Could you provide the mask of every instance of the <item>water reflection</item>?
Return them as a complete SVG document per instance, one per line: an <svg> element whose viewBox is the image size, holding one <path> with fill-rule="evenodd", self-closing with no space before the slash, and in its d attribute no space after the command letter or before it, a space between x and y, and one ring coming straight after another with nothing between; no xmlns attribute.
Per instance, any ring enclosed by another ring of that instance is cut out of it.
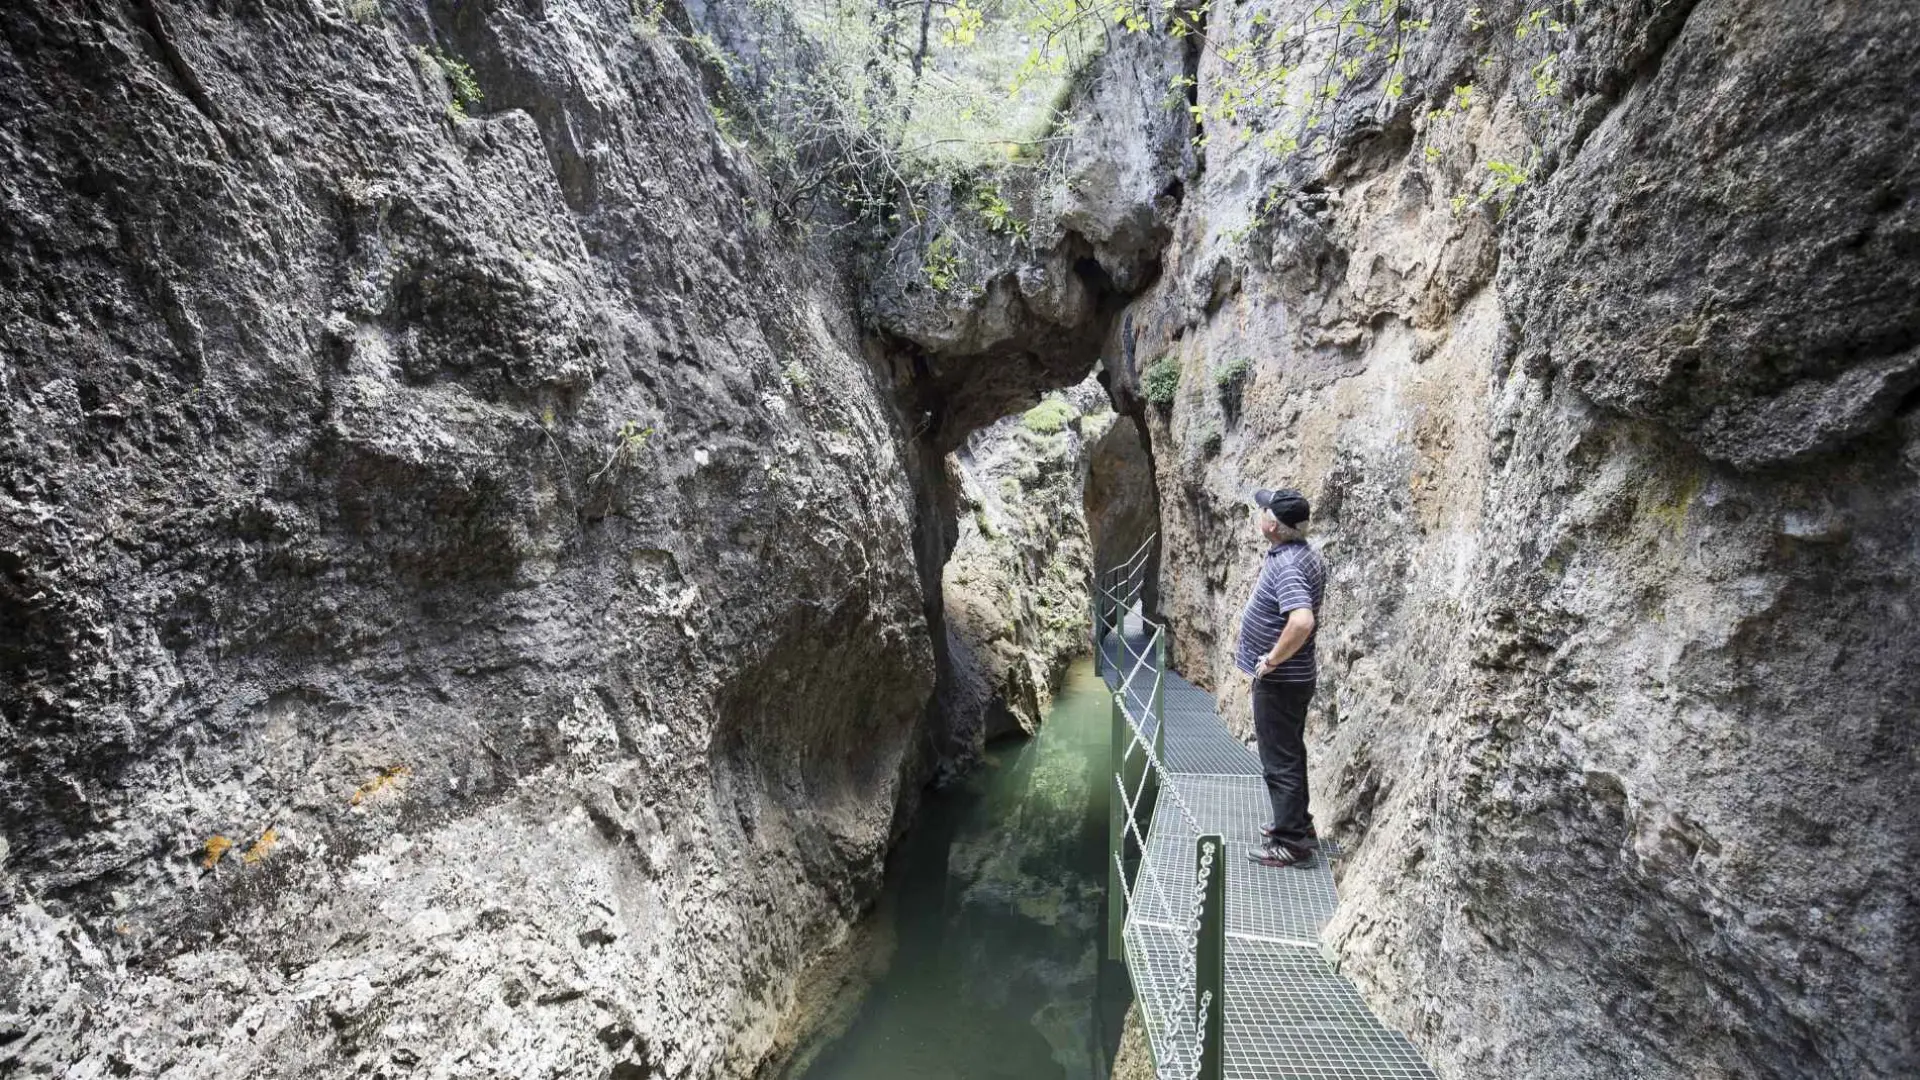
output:
<svg viewBox="0 0 1920 1080"><path fill-rule="evenodd" d="M804 1057L794 1074L810 1080L1087 1080L1106 1077L1128 991L1117 965L1102 965L1107 820L1109 697L1084 660L1071 669L1051 716L1033 740L998 744L983 767L955 790L932 795L891 865L885 895L874 918L891 923L872 936L895 944L890 964L868 991L848 1029Z"/></svg>

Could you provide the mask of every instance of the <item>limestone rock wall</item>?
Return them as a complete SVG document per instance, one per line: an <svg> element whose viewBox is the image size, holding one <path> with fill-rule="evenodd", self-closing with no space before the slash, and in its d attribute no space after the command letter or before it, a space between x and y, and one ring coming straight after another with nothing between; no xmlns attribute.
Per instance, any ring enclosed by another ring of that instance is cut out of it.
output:
<svg viewBox="0 0 1920 1080"><path fill-rule="evenodd" d="M1161 502L1162 590L1183 670L1215 687L1227 714L1246 724L1245 687L1230 664L1238 610L1259 563L1247 495L1262 484L1298 485L1316 504L1312 535L1332 566L1311 738L1317 815L1351 847L1331 942L1381 1010L1453 1077L1895 1077L1915 1072L1915 697L1920 644L1912 605L1920 444L1911 405L1920 376L1914 87L1920 84L1920 22L1904 5L1706 1L1582 6L1563 35L1514 40L1522 6L1421 4L1434 27L1409 58L1409 95L1395 103L1375 84L1331 123L1334 152L1322 168L1275 155L1216 121L1151 294L1127 309L1121 398L1148 419ZM1531 176L1511 208L1453 204L1481 188L1489 161L1530 162ZM1209 32L1224 41L1297 4L1213 6ZM1140 398L1138 375L1163 356L1180 365L1180 387L1166 408ZM1565 89L1543 104L1529 73L1555 49ZM1218 57L1199 65L1201 100L1222 92ZM1431 117L1468 80L1472 108Z"/></svg>
<svg viewBox="0 0 1920 1080"><path fill-rule="evenodd" d="M593 0L144 0L108 7L60 0L0 15L0 1065L31 1076L748 1075L792 1040L796 975L868 902L909 788L980 729L941 726L965 671L986 690L1075 635L1035 607L983 616L949 638L940 568L984 505L944 463L973 431L1106 363L1115 399L1147 429L1177 660L1245 721L1227 650L1256 556L1245 493L1279 479L1307 489L1333 572L1314 738L1320 815L1353 850L1333 939L1347 967L1450 1076L1900 1076L1914 1072L1915 479L1917 18L1907 5L1850 0L1644 0L1568 7L1569 30L1517 38L1527 5L1436 0L1399 99L1370 84L1327 120L1333 153L1311 166L1167 104L1178 76L1218 103L1221 61L1192 42L1118 33L1070 95L1077 117L1016 201L1027 235L995 235L957 202L868 255L857 287L773 222L751 158L716 128L677 8ZM1084 619L1077 581L1000 553L978 564ZM1209 7L1210 33L1230 41L1307 0ZM926 247L948 227L964 253L952 289L927 291ZM1496 161L1526 165L1520 198L1464 206ZM1142 400L1138 375L1163 357L1183 373L1167 407ZM731 42L755 42L745 8L692 6ZM953 641L1012 644L1004 666L948 662ZM1531 74L1552 50L1563 90L1543 103ZM1072 530L1051 532L1071 569L1094 558ZM1429 116L1471 80L1470 108Z"/></svg>
<svg viewBox="0 0 1920 1080"><path fill-rule="evenodd" d="M1185 70L1186 49L1162 36L1114 34L1104 51L1077 75L1063 105L1063 118L1036 166L977 178L1001 184L1020 232L997 229L978 212L968 183L928 184L913 208L925 221L903 227L875 246L862 265L861 309L869 324L907 361L899 381L920 425L945 449L955 448L973 431L1035 404L1043 392L1076 384L1092 372L1122 305L1157 280L1163 250L1195 162L1190 144L1193 128L1185 112L1165 107L1167 84ZM935 261L946 263L948 282L935 282L926 270Z"/></svg>
<svg viewBox="0 0 1920 1080"><path fill-rule="evenodd" d="M1090 444L1084 505L1096 572L1118 567L1151 541L1158 526L1159 509L1152 462L1147 450L1144 427L1134 416L1123 416L1107 426ZM1150 570L1143 577L1143 583L1150 591L1156 577Z"/></svg>
<svg viewBox="0 0 1920 1080"><path fill-rule="evenodd" d="M1032 230L1014 244L952 205L936 208L969 246L965 271L949 290L924 288L925 229L885 239L858 259L782 220L752 156L718 121L811 60L778 8L585 0L275 0L238 4L13 5L0 19L0 629L0 1065L32 1075L750 1075L781 1055L813 1021L795 986L873 898L884 852L929 774L968 758L994 694L1036 722L1061 660L1085 635L1084 418L1032 455L1042 470L1004 523L1057 560L1002 549L984 562L1019 587L1020 610L986 615L970 602L950 639L940 572L961 536L961 490L945 459L974 429L1087 376L1119 305L1153 281L1187 169L1189 123L1136 81L1182 70L1181 50L1141 38L1084 72L1070 98L1087 117L1018 199Z"/></svg>
<svg viewBox="0 0 1920 1080"><path fill-rule="evenodd" d="M797 972L871 897L903 788L920 776L934 661L915 559L920 468L834 274L754 218L754 169L713 126L692 68L622 0L464 4L388 1L141 3L7 5L0 22L0 783L0 1072L54 1076L712 1076L748 1074L769 1051Z"/></svg>
<svg viewBox="0 0 1920 1080"><path fill-rule="evenodd" d="M1070 391L1054 396L1033 411L1009 417L974 433L948 460L961 510L957 544L943 574L947 638L954 676L953 691L944 708L957 740L975 751L983 742L1017 732L1032 734L1044 720L1068 662L1089 650L1090 614L1087 592L1094 556L1084 499L1093 449L1118 421L1099 382L1090 378Z"/></svg>

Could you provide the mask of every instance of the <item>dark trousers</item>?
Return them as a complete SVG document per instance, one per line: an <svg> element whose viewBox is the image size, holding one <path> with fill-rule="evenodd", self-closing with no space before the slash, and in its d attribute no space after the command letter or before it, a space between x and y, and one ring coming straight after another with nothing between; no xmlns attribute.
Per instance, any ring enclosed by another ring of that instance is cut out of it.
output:
<svg viewBox="0 0 1920 1080"><path fill-rule="evenodd" d="M1314 683L1288 683L1256 678L1253 682L1252 703L1255 733L1278 840L1296 846L1303 845L1313 828L1310 810L1304 731L1308 707L1315 689Z"/></svg>

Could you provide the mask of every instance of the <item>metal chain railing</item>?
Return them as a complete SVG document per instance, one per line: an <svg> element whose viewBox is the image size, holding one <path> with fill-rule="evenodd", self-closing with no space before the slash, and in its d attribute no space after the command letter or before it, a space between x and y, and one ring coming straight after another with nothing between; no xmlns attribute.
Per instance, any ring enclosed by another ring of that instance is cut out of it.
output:
<svg viewBox="0 0 1920 1080"><path fill-rule="evenodd" d="M1192 1000L1197 1002L1201 991L1198 985L1198 947L1209 879L1213 870L1215 846L1203 837L1200 843L1200 857L1191 891L1189 908L1184 923L1181 943L1180 976L1174 998L1176 1003ZM1192 1016L1184 1016L1184 1009L1173 1011L1178 1040L1194 1048L1184 1080L1194 1080L1198 1076L1204 1055L1200 1051L1197 1012Z"/></svg>
<svg viewBox="0 0 1920 1080"><path fill-rule="evenodd" d="M1108 674L1108 646L1112 642L1114 796L1110 810L1112 859L1109 881L1109 956L1129 962L1136 988L1153 988L1155 979L1142 976L1133 945L1147 928L1172 934L1178 948L1171 998L1145 1002L1158 1075L1169 1080L1216 1080L1223 1075L1225 846L1218 835L1206 835L1166 761L1167 627L1140 611L1154 537L1150 537L1128 559L1095 579L1093 591L1093 640L1097 672ZM1155 831L1139 824L1151 788L1154 807L1164 794L1195 846L1196 860L1184 910L1170 901L1180 890L1165 883L1150 854ZM1138 852L1137 871L1129 879L1128 850ZM1129 622L1137 619L1141 644L1136 653Z"/></svg>

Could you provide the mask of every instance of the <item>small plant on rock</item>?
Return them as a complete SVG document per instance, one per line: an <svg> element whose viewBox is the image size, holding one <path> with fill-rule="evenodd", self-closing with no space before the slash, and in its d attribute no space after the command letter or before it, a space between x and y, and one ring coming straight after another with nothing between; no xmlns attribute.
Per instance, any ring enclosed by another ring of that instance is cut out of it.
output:
<svg viewBox="0 0 1920 1080"><path fill-rule="evenodd" d="M1047 435L1059 432L1076 414L1072 407L1061 398L1048 398L1023 414L1022 423L1027 430L1036 434Z"/></svg>
<svg viewBox="0 0 1920 1080"><path fill-rule="evenodd" d="M623 424L617 435L614 447L606 463L588 479L588 483L592 485L608 474L617 466L624 466L632 462L644 448L656 430L651 426L643 426L637 421L629 420Z"/></svg>
<svg viewBox="0 0 1920 1080"><path fill-rule="evenodd" d="M960 259L953 236L950 232L942 231L929 245L923 260L922 271L929 285L941 293L949 292L959 283L961 267Z"/></svg>
<svg viewBox="0 0 1920 1080"><path fill-rule="evenodd" d="M984 186L976 194L976 205L991 232L1023 239L1027 234L1027 224L1019 218L997 188Z"/></svg>
<svg viewBox="0 0 1920 1080"><path fill-rule="evenodd" d="M709 111L715 127L722 137L731 142L737 140L734 118L727 110L718 104L709 103Z"/></svg>
<svg viewBox="0 0 1920 1080"><path fill-rule="evenodd" d="M1177 359L1170 355L1158 359L1143 372L1141 379L1141 394L1148 402L1164 410L1170 409L1177 395L1181 379L1181 369Z"/></svg>
<svg viewBox="0 0 1920 1080"><path fill-rule="evenodd" d="M1451 201L1452 210L1456 216L1470 208L1492 206L1497 216L1503 219L1524 187L1530 182L1537 158L1537 151L1520 164L1493 159L1485 163L1488 174L1476 189L1456 194Z"/></svg>
<svg viewBox="0 0 1920 1080"><path fill-rule="evenodd" d="M1502 216L1510 208L1517 194L1531 179L1531 160L1524 164L1515 164L1491 159L1485 164L1490 174L1490 181L1483 190L1482 200L1496 203Z"/></svg>
<svg viewBox="0 0 1920 1080"><path fill-rule="evenodd" d="M975 508L975 523L982 536L988 539L998 539L1000 535L999 531L993 525L990 516L984 507Z"/></svg>
<svg viewBox="0 0 1920 1080"><path fill-rule="evenodd" d="M1213 380L1223 408L1230 422L1237 417L1244 389L1251 366L1250 360L1243 356L1232 359L1215 370Z"/></svg>
<svg viewBox="0 0 1920 1080"><path fill-rule="evenodd" d="M629 0L629 24L632 31L636 36L651 36L659 33L664 16L664 0Z"/></svg>
<svg viewBox="0 0 1920 1080"><path fill-rule="evenodd" d="M479 105L483 99L483 95L468 64L436 47L427 53L448 80L454 101L448 106L449 115L456 120L466 120L468 109Z"/></svg>

